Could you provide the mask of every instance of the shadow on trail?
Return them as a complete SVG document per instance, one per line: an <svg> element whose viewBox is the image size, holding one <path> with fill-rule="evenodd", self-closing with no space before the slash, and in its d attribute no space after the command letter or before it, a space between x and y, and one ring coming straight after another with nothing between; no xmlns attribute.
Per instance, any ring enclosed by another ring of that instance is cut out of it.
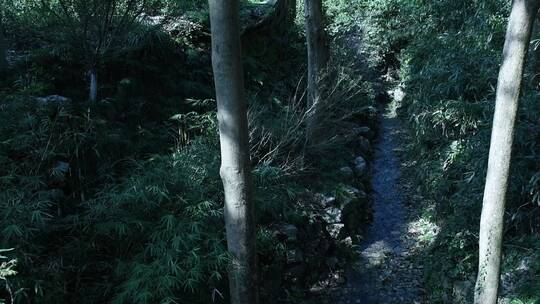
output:
<svg viewBox="0 0 540 304"><path fill-rule="evenodd" d="M346 285L335 298L334 303L339 304L351 303L370 304L397 303L420 303L421 278L422 272L419 266L415 265L412 241L408 239L407 220L408 211L405 202L405 195L400 184L400 177L401 163L395 150L400 147L398 130L400 130L399 122L392 111L387 110L382 118L379 139L376 145L373 167L373 175L372 184L374 192L373 202L374 216L373 222L368 229L360 248L360 260L356 268L349 271L347 275L348 281Z"/></svg>

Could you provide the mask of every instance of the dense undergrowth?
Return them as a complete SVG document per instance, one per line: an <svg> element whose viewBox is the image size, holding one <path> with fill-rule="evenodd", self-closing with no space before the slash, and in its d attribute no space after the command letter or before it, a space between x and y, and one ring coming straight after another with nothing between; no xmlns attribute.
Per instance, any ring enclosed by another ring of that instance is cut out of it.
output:
<svg viewBox="0 0 540 304"><path fill-rule="evenodd" d="M414 184L415 194L421 202L421 218L440 227L440 232L425 239L430 245L429 252L422 258L426 259L425 281L430 303L457 302L457 286L469 286L467 292L470 298L477 265L478 228L486 169L496 85L510 1L426 1L375 0L356 2L361 15L365 38L364 51L375 65L398 80L406 95L398 111L407 128L405 160L410 164L405 172ZM519 114L512 166L510 189L506 218L502 295L515 303L537 303L540 299L540 258L538 254L540 247L539 155L540 138L538 94L538 52L533 42L529 56ZM468 297L466 304L473 301Z"/></svg>
<svg viewBox="0 0 540 304"><path fill-rule="evenodd" d="M5 26L11 39L10 70L0 81L0 248L15 248L0 255L0 278L9 282L0 292L0 302L13 296L16 303L219 303L227 299L226 266L228 262L221 211L223 198L218 172L219 158L209 48L210 44L206 1L156 1L154 13L171 17L166 23L138 23L122 41L103 54L99 68L101 101L88 105L84 54L67 39L53 15L42 15L24 1L13 1ZM439 228L425 239L430 251L425 255L425 282L430 304L455 300L456 286L471 286L475 279L479 221L495 89L509 7L508 1L343 0L326 2L334 55L332 81L325 92L329 106L322 126L328 137L305 154L305 55L301 5L296 20L287 29L244 38L244 61L250 108L250 128L258 223L258 254L262 280L261 300L270 302L301 299L308 289L340 270L353 256L353 248L343 236L330 236L321 217L320 193L331 193L341 200L349 180L338 169L352 157L347 131L355 122L375 128L373 117L350 115L373 103L376 87L358 75L371 75L374 70L398 80L406 95L398 112L406 125L406 173L413 182L422 220ZM538 77L540 57L537 40L531 47L521 103L514 151L511 186L506 218L503 295L515 303L536 303L540 298L540 186ZM259 0L242 4L242 21L262 17ZM356 34L361 29L363 58L356 58ZM72 100L35 98L54 94L66 96ZM353 61L369 63L360 74ZM359 203L369 211L369 197ZM357 184L369 193L365 179Z"/></svg>
<svg viewBox="0 0 540 304"><path fill-rule="evenodd" d="M170 14L172 22L163 24L138 23L122 43L104 53L99 69L100 102L88 104L84 56L63 36L60 25L38 16L33 6L13 7L7 27L12 39L11 69L0 81L0 248L14 248L1 256L0 276L8 288L0 288L0 300L17 303L221 303L227 301L226 266L229 260L226 250L222 210L222 187L219 178L219 149L211 71L206 1L192 1L186 6L163 2L160 13ZM327 130L327 138L305 153L305 48L301 24L292 25L283 35L268 35L246 42L245 66L250 110L251 139L258 224L258 255L260 262L263 303L302 298L309 288L340 270L354 255L351 243L342 241L346 236L330 236L321 217L320 193L334 193L338 200L348 195L343 189L350 177L340 174L339 168L352 158L346 135L353 116L356 122L375 127L373 117L350 115L373 103L372 85L356 76L352 58L343 55L340 40L335 34L335 57L350 59L335 61L332 80L325 92L328 103L323 129ZM369 198L365 198L360 208L369 212ZM69 98L38 99L53 94ZM342 17L329 20L337 27ZM46 35L50 28L59 30L53 35ZM252 9L256 2L244 6Z"/></svg>

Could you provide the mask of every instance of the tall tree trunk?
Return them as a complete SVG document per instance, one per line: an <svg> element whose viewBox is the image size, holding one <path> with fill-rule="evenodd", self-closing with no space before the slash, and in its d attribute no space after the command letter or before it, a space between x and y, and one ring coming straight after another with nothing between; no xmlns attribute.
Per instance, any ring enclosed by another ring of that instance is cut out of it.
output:
<svg viewBox="0 0 540 304"><path fill-rule="evenodd" d="M89 90L89 101L91 102L95 102L97 101L98 87L98 79L97 72L95 68L91 68L89 72L90 87Z"/></svg>
<svg viewBox="0 0 540 304"><path fill-rule="evenodd" d="M479 257L479 263L478 274L475 291L475 304L493 304L497 303L500 272L505 205L510 169L511 154L518 103L520 95L523 71L534 21L540 4L540 0L514 0L509 20L503 54L503 60L499 74L496 98L496 102L487 173L480 226Z"/></svg>
<svg viewBox="0 0 540 304"><path fill-rule="evenodd" d="M322 79L324 71L327 67L330 55L327 36L325 29L325 21L322 0L305 0L304 10L305 14L305 21L308 57L308 76L307 81L308 85L307 94L309 112L307 124L307 142L314 142L318 136L319 108L322 101L321 93Z"/></svg>
<svg viewBox="0 0 540 304"><path fill-rule="evenodd" d="M255 220L251 184L251 170L249 148L247 109L244 93L244 84L241 57L239 15L239 5L238 0L209 0L212 38L212 61L217 101L221 152L221 167L220 171L225 193L225 218L228 248L233 257L229 270L230 291L232 304L258 304L258 286L255 235Z"/></svg>

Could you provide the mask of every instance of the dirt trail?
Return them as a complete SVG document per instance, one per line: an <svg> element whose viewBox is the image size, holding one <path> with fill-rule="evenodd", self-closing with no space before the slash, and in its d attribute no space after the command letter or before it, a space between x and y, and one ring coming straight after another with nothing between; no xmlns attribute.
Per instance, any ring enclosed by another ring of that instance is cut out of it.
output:
<svg viewBox="0 0 540 304"><path fill-rule="evenodd" d="M379 139L376 145L375 156L373 164L374 220L369 228L361 245L360 260L355 270L349 271L347 284L337 292L333 300L336 304L354 303L367 304L402 303L421 303L421 265L417 265L414 258L416 237L407 227L408 210L405 201L406 196L400 184L400 172L401 166L399 158L396 152L400 145L398 132L400 128L399 122L390 106L382 116Z"/></svg>

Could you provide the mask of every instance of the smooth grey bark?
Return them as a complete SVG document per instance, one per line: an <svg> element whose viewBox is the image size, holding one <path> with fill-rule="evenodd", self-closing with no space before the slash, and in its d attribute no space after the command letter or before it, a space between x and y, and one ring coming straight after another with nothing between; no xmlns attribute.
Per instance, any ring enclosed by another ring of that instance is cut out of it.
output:
<svg viewBox="0 0 540 304"><path fill-rule="evenodd" d="M305 0L304 4L305 21L308 59L307 96L307 103L309 111L307 126L307 142L311 142L315 141L318 135L318 131L319 114L318 109L322 100L321 92L323 84L322 81L324 72L327 67L330 55L327 36L325 28L325 21L322 0Z"/></svg>
<svg viewBox="0 0 540 304"><path fill-rule="evenodd" d="M209 0L210 8L210 14L212 50L212 61L217 102L221 153L221 166L220 171L225 193L225 205L224 210L228 249L233 256L233 260L229 268L229 276L231 300L231 304L258 304L258 285L256 253L254 208L253 204L247 112L247 108L244 93L244 78L241 59L241 50L239 18L239 0Z"/></svg>
<svg viewBox="0 0 540 304"><path fill-rule="evenodd" d="M511 156L516 117L521 88L524 67L535 17L540 4L540 0L514 0L507 29L503 54L503 60L499 74L496 97L496 104L491 139L487 173L480 226L479 255L479 265L475 291L474 304L497 304L500 273L505 206L509 177Z"/></svg>
<svg viewBox="0 0 540 304"><path fill-rule="evenodd" d="M95 69L91 69L89 72L90 85L89 90L89 101L91 102L95 102L97 101L98 87L98 79L97 72Z"/></svg>

